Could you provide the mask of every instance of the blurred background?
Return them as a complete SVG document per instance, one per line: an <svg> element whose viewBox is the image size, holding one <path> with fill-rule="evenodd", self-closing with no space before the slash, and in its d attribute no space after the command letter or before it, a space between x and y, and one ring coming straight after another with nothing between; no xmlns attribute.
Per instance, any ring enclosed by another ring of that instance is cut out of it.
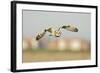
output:
<svg viewBox="0 0 100 73"><path fill-rule="evenodd" d="M40 41L35 40L35 38L31 37L26 37L28 38L24 38L23 41L23 62L32 62L47 61L56 61L71 60L83 60L90 59L90 53L91 49L90 45L90 41L86 40L82 38L57 38L49 39L45 37L39 40Z"/></svg>
<svg viewBox="0 0 100 73"><path fill-rule="evenodd" d="M91 36L91 14L89 13L70 12L57 11L59 12L52 11L30 10L24 10L22 11L23 19L22 17L23 21L23 42L22 40L23 46L23 53L22 51L23 56L22 59L24 63L31 62L51 61L56 61L73 60L84 60L91 59L91 42L90 44ZM55 29L60 27L64 25L69 25L67 24L72 24L76 26L79 30L78 32L72 32L65 30L60 30L62 31L62 35L61 36L57 38L48 36L50 34L46 34L43 38L38 41L36 41L36 38L37 34L43 32L44 29L52 27Z"/></svg>

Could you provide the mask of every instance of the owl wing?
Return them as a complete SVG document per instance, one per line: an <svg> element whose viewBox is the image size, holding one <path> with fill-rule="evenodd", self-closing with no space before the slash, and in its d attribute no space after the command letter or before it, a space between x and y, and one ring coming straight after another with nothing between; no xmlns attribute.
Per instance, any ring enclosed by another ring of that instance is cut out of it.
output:
<svg viewBox="0 0 100 73"><path fill-rule="evenodd" d="M40 40L46 33L45 30L43 33L39 33L36 37L36 40Z"/></svg>
<svg viewBox="0 0 100 73"><path fill-rule="evenodd" d="M78 32L78 28L72 25L65 25L60 28L65 29L72 32Z"/></svg>

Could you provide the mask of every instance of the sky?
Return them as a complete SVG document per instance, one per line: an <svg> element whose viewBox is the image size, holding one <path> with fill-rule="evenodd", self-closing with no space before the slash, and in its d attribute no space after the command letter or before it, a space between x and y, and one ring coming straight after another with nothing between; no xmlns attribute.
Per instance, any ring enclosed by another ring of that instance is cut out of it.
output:
<svg viewBox="0 0 100 73"><path fill-rule="evenodd" d="M64 25L72 24L76 26L77 28L78 26L79 32L71 32L66 30L62 30L62 34L61 38L64 37L77 37L84 38L90 40L91 36L91 15L90 13L86 13L72 12L65 12L59 11L61 12L51 11L47 11L31 10L23 10L22 14L23 16L23 24L22 22L23 26L23 37L26 37L31 36L36 37L37 34L42 32L45 28L54 27L52 28L56 29Z"/></svg>

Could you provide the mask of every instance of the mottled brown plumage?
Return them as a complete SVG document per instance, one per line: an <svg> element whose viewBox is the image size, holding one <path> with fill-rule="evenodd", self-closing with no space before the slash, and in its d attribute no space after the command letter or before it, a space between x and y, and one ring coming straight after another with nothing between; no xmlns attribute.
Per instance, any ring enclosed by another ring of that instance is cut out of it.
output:
<svg viewBox="0 0 100 73"><path fill-rule="evenodd" d="M60 37L61 35L61 29L65 29L72 32L78 32L78 28L74 27L76 26L70 25L65 26L67 25L65 25L61 27L57 30L56 30L52 28L45 29L44 31L36 36L36 40L40 40L46 33L47 32L51 33L50 34L49 36L51 36Z"/></svg>

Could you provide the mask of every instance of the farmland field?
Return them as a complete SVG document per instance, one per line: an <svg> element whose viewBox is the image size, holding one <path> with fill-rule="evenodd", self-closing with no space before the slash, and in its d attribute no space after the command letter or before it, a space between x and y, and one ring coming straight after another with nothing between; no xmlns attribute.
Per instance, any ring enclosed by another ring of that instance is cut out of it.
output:
<svg viewBox="0 0 100 73"><path fill-rule="evenodd" d="M67 60L65 61L70 60L86 60L91 58L90 54L91 56L90 51L74 51L76 52L72 51L58 51L54 50L56 51L42 50L23 50L22 59L24 64L25 63L32 62L36 62L49 61L62 61Z"/></svg>

